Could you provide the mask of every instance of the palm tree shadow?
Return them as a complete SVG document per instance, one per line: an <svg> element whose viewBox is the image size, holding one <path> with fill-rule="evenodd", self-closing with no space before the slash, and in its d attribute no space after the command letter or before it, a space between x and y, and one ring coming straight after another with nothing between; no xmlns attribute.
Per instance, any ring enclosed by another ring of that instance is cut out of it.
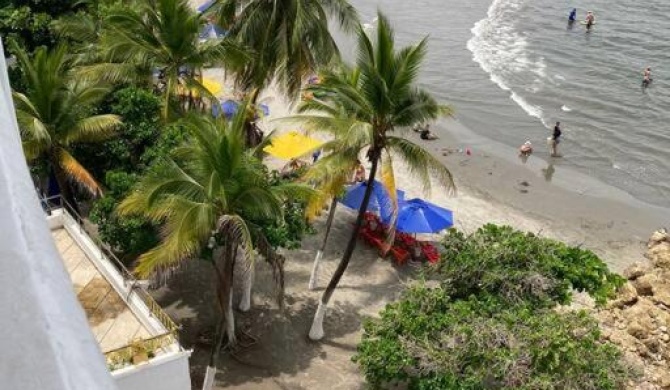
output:
<svg viewBox="0 0 670 390"><path fill-rule="evenodd" d="M276 381L283 377L295 377L308 369L313 370L313 365L326 360L331 354L350 355L355 351L358 340L357 333L361 326L361 317L356 307L349 303L336 303L329 307L328 319L324 325L328 340L324 342L312 342L306 337L317 305L316 300L310 299L287 306L283 311L273 306L260 307L245 315L242 320L245 331L258 337L257 342L248 348L223 356L218 378L218 385L224 387L233 386L248 383L258 383L272 378ZM328 367L345 364L338 369L355 373L355 366L347 359L336 359L329 360ZM292 384L284 383L290 388L303 388Z"/></svg>
<svg viewBox="0 0 670 390"><path fill-rule="evenodd" d="M240 346L234 353L223 348L217 378L217 385L223 387L280 380L280 376L287 375L291 377L308 369L313 370L314 360L321 362L333 354L343 356L329 360L328 367L343 365L340 369L351 372L352 377L358 377L357 371L350 358L359 340L358 331L361 327L361 315L357 306L347 302L334 302L329 307L327 320L324 326L329 341L322 343L312 342L306 337L317 305L315 298L307 298L301 294L287 295L283 310L274 302L268 290L269 271L260 266L257 270L255 301L259 302L246 313L236 312L236 321L238 329L248 347ZM166 285L151 293L169 315L181 326L180 341L184 347L193 350L190 363L192 386L197 389L202 385L211 347L209 342L202 341L212 334L218 316L214 286L214 277L209 264L201 261L193 261L169 279ZM300 388L291 383L289 388ZM331 373L323 373L331 377L336 377Z"/></svg>

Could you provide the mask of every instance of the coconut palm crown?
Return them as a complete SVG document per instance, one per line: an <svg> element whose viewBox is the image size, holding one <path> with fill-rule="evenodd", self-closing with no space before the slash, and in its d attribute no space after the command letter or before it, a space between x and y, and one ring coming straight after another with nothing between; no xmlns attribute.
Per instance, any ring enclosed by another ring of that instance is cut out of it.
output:
<svg viewBox="0 0 670 390"><path fill-rule="evenodd" d="M262 89L275 78L290 96L296 97L306 77L337 59L339 51L328 27L329 18L333 19L346 31L351 31L358 23L358 15L354 7L346 0L216 0L208 12L214 14L221 25L228 30L231 37L246 47L252 48L258 58L246 64L239 72L238 80L244 90Z"/></svg>
<svg viewBox="0 0 670 390"><path fill-rule="evenodd" d="M77 184L94 196L102 194L101 187L85 167L81 165L69 150L73 144L102 141L114 135L114 131L122 123L117 115L95 115L93 109L109 92L111 88L103 83L85 80L78 77L74 61L67 53L67 46L60 46L50 51L42 47L37 49L32 58L16 45L13 49L24 78L26 89L23 93L14 91L13 96L25 154L29 161L44 157L57 181L63 196L73 207L77 208L71 184Z"/></svg>
<svg viewBox="0 0 670 390"><path fill-rule="evenodd" d="M312 190L300 184L272 185L260 160L254 157L254 150L245 148L243 108L232 122L201 116L189 116L182 122L190 135L190 140L174 151L170 159L154 166L120 205L118 211L122 214L139 214L163 225L162 242L153 249L139 257L136 271L142 278L160 271L168 271L191 259L206 259L213 265L217 279L217 292L220 306L228 323L228 338L233 342L231 299L234 267L251 268L254 248L273 266L279 282L283 287L283 258L274 252L259 227L250 221L283 218L281 205L287 199L305 199L313 194Z"/></svg>
<svg viewBox="0 0 670 390"><path fill-rule="evenodd" d="M333 138L322 147L328 155L317 162L308 174L308 179L316 183L323 192L335 195L342 190L342 172L351 172L356 160L363 153L371 165L366 193L360 208L355 227L342 259L321 300L310 335L314 340L323 337L322 321L326 306L349 262L356 244L358 231L363 221L363 216L367 209L374 181L379 170L381 174L381 180L387 188L394 210L397 206L396 191L393 163L395 159L403 161L413 176L421 180L426 191L431 188L431 176L442 187L449 191L454 189L452 177L448 169L426 150L402 136L404 129L451 113L449 108L441 105L427 92L417 87L418 72L426 53L427 40L396 50L393 31L387 18L380 13L373 41L361 27L358 31L358 56L354 67L342 66L335 70L322 72L321 83L307 88L313 95L322 97L304 101L298 109L303 113L291 119L300 121L311 130L329 132Z"/></svg>
<svg viewBox="0 0 670 390"><path fill-rule="evenodd" d="M195 97L214 98L201 83L201 69L208 66L236 65L249 59L247 53L227 39L216 39L200 40L200 33L207 20L193 10L186 0L138 0L133 7L115 8L104 21L101 43L103 57L109 61L89 67L90 73L94 76L101 76L114 81L149 80L157 74L157 88L164 94L164 116L168 116L170 103L175 96L181 95L183 109L187 109Z"/></svg>

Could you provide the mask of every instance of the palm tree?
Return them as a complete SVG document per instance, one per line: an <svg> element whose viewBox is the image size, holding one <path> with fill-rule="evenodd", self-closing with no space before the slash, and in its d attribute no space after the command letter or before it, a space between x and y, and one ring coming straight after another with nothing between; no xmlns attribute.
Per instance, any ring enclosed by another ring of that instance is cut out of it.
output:
<svg viewBox="0 0 670 390"><path fill-rule="evenodd" d="M118 211L124 215L139 214L164 225L162 243L139 257L136 272L142 277L173 269L189 259L204 258L212 264L216 277L218 306L221 311L221 320L217 327L216 346L212 351L207 375L215 372L219 349L226 334L230 344L235 343L235 331L232 307L233 273L235 267L243 267L247 274L240 310L249 310L251 285L252 251L257 249L273 267L283 288L283 258L274 252L260 228L249 221L282 218L282 203L290 197L304 200L314 192L306 186L295 184L271 185L261 161L254 157L255 150L246 149L244 141L244 113L239 113L230 124L226 120L191 116L183 122L191 137L185 145L175 150L172 158L151 170L121 204Z"/></svg>
<svg viewBox="0 0 670 390"><path fill-rule="evenodd" d="M297 97L301 89L303 80L321 67L331 64L339 55L338 48L328 28L329 17L333 17L344 30L351 31L358 23L358 16L354 7L345 0L215 0L208 12L215 14L220 24L229 31L230 36L245 46L253 49L258 57L252 62L246 63L238 73L238 82L243 89L251 93L251 100L254 104L259 91L276 78L290 96Z"/></svg>
<svg viewBox="0 0 670 390"><path fill-rule="evenodd" d="M45 158L53 175L57 181L64 199L78 211L71 182L78 184L94 196L102 194L100 186L90 173L69 152L70 147L77 143L102 141L114 135L114 130L122 123L117 115L92 115L93 109L107 94L111 90L107 85L80 79L72 59L67 55L68 47L60 46L49 52L44 48L38 48L32 59L16 45L13 49L24 78L26 89L24 93L14 91L13 95L25 153L27 158L32 161L41 157Z"/></svg>
<svg viewBox="0 0 670 390"><path fill-rule="evenodd" d="M115 81L126 81L136 79L150 80L155 71L159 74L156 87L164 94L164 117L168 116L170 104L175 96L181 96L181 105L184 110L196 103L201 95L213 99L213 97L201 83L201 71L203 67L224 65L235 66L249 58L246 52L225 38L200 41L199 34L206 21L192 9L186 0L138 0L136 6L116 9L105 18L101 45L108 62L90 66L89 71L96 75L101 75Z"/></svg>
<svg viewBox="0 0 670 390"><path fill-rule="evenodd" d="M440 105L426 92L416 87L417 74L426 52L426 40L399 50L395 49L394 34L387 18L379 13L375 43L371 40L361 27L358 32L358 56L354 70L343 66L339 70L323 72L322 84L310 87L311 92L321 93L322 99L313 99L302 103L299 110L305 114L295 117L311 129L330 132L335 138L323 146L337 157L325 158L316 163L311 177L321 189L338 188L332 184L341 181L338 170L351 169L354 159L364 152L371 165L365 194L350 238L341 260L320 301L309 335L315 341L324 337L323 320L327 305L349 263L357 242L357 236L368 206L377 171L381 170L381 178L389 193L395 210L397 204L393 163L393 159L398 158L406 163L414 177L421 179L425 189L430 190L431 174L441 185L450 190L454 188L450 172L426 150L401 136L392 135L397 128L406 128L451 112L448 108Z"/></svg>

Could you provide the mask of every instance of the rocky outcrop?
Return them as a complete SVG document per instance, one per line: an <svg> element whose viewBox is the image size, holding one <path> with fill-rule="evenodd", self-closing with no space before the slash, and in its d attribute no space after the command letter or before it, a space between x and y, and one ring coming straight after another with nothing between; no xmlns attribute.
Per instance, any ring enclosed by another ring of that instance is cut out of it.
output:
<svg viewBox="0 0 670 390"><path fill-rule="evenodd" d="M631 362L642 369L644 374L642 383L631 384L631 389L640 390L670 390L670 236L664 229L654 233L649 241L646 255L651 265L633 264L622 273L629 281L618 290L616 299L612 300L606 308L598 311L595 316L600 320L604 338L620 346Z"/></svg>

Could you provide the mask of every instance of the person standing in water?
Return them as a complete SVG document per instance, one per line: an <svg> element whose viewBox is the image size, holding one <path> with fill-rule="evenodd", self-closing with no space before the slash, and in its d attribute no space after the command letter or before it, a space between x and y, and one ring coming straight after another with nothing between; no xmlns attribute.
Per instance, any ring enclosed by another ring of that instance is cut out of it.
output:
<svg viewBox="0 0 670 390"><path fill-rule="evenodd" d="M562 132L560 128L560 122L556 122L556 124L553 130L552 136L550 138L551 157L560 157L560 156L557 151L557 147L560 142L560 138L562 134Z"/></svg>
<svg viewBox="0 0 670 390"><path fill-rule="evenodd" d="M577 15L577 9L575 8L573 8L569 15L569 21L570 23L574 23L576 21Z"/></svg>
<svg viewBox="0 0 670 390"><path fill-rule="evenodd" d="M648 67L643 71L643 77L642 86L644 87L648 87L652 80L651 75L651 69L652 68Z"/></svg>
<svg viewBox="0 0 670 390"><path fill-rule="evenodd" d="M592 27L595 22L595 17L592 11L588 11L587 14L585 21L586 25L586 28L587 32L590 32Z"/></svg>

